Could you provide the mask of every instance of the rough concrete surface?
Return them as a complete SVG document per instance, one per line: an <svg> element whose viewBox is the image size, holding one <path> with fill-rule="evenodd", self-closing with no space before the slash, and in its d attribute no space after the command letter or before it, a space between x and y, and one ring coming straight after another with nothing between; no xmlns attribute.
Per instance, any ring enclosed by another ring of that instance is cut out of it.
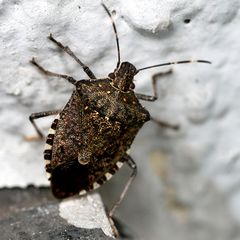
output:
<svg viewBox="0 0 240 240"><path fill-rule="evenodd" d="M240 238L240 165L239 161L240 151L239 143L240 127L240 103L239 99L240 83L238 75L239 67L239 21L239 0L226 1L188 0L136 0L122 1L104 0L111 11L116 10L115 19L119 35L122 60L130 61L139 68L154 64L177 60L194 59L204 59L212 61L212 65L202 64L190 64L173 66L173 75L164 77L158 84L159 100L153 103L143 103L153 116L181 126L179 131L163 129L151 122L147 123L137 137L131 149L131 154L138 164L139 174L130 191L117 213L118 217L140 234L145 239L224 240ZM103 77L113 70L116 64L116 47L110 20L100 5L100 1L80 0L76 1L16 0L0 1L0 97L1 101L0 114L1 135L0 156L0 187L26 186L32 184L38 186L47 184L42 153L44 142L27 142L23 137L36 134L28 120L29 113L47 110L61 109L71 94L72 86L64 80L44 76L28 63L33 56L44 66L50 70L71 75L80 80L87 77L74 60L58 49L46 37L51 33L60 41L71 48L94 72L96 76ZM113 180L101 189L106 203L112 203L118 196L124 183L127 179L127 170L123 169ZM151 74L161 71L166 71L169 67L145 70L136 76L136 91L147 94L152 94ZM52 117L37 121L46 134Z"/></svg>
<svg viewBox="0 0 240 240"><path fill-rule="evenodd" d="M98 194L94 193L95 194L90 194L85 197L78 198L71 201L66 200L61 202L59 205L59 212L60 216L64 219L70 224L80 228L90 229L99 228L107 235L113 237L113 233L110 222L105 213L105 210L100 197Z"/></svg>
<svg viewBox="0 0 240 240"><path fill-rule="evenodd" d="M0 224L1 240L24 240L37 239L41 240L56 239L73 240L114 239L113 236L117 234L121 240L125 239L129 240L134 239L139 239L136 235L127 225L115 218L111 222L106 214L105 208L99 194L93 193L80 198L77 196L61 201L53 197L50 191L49 187L38 187L30 186L26 188L21 188L17 187L13 188L6 188L0 189Z"/></svg>
<svg viewBox="0 0 240 240"><path fill-rule="evenodd" d="M49 189L30 187L24 190L15 188L10 190L6 189L0 190L0 225L1 239L4 240L55 240L106 240L115 239L112 237L113 232L109 222L106 219L105 211L101 199L97 193L78 199L68 199L63 202L51 199L48 195ZM80 218L84 216L87 220L87 224L85 226L81 225L76 226L74 222L68 221L73 217L75 212L71 212L70 210L84 208L86 212L82 212ZM92 217L87 211L93 207L93 205L98 213L98 218ZM68 214L61 214L61 211L65 211L64 208L70 205L71 207ZM105 219L100 226L99 219L100 219ZM15 195L15 200L10 196ZM88 201L89 198L92 201Z"/></svg>

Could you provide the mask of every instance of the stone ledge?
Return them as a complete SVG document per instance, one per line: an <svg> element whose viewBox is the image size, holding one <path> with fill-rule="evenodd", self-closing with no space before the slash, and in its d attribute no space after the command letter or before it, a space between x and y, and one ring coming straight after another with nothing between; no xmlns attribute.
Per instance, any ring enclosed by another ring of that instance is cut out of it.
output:
<svg viewBox="0 0 240 240"><path fill-rule="evenodd" d="M104 240L113 239L113 230L105 211L104 206L101 200L100 195L96 193L90 194L80 198L70 198L63 201L59 201L53 198L49 193L49 189L45 188L39 189L32 187L25 189L2 189L0 192L0 209L0 219L1 239L27 240L32 239L49 239L54 240L79 239Z"/></svg>

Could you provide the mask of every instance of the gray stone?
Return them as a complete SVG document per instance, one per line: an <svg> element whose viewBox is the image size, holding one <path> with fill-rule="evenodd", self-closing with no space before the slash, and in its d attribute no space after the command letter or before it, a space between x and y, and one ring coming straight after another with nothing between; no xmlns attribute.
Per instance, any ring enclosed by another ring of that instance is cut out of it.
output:
<svg viewBox="0 0 240 240"><path fill-rule="evenodd" d="M88 239L95 240L108 240L113 238L105 234L101 228L90 228L92 229L77 227L72 224L66 219L61 216L59 210L61 202L53 198L50 193L50 189L46 188L39 188L30 187L26 189L2 189L0 192L0 230L1 234L0 239L5 240L27 240L34 239L49 240L47 239L56 240L72 240L76 239L83 240ZM99 196L96 194L91 197L93 201L89 204L96 206L99 213L102 214L101 218L106 217L103 205ZM67 199L65 202L73 202L72 205L82 203L77 199L81 198ZM90 218L94 220L93 216L87 216L91 214L84 210L82 214L86 215L84 219ZM111 228L108 222L102 222L107 226L102 226L102 228ZM69 210L71 215L74 217L77 213L73 211ZM92 207L86 204L84 208L88 209ZM85 197L89 199L89 195ZM81 208L83 206L77 206Z"/></svg>

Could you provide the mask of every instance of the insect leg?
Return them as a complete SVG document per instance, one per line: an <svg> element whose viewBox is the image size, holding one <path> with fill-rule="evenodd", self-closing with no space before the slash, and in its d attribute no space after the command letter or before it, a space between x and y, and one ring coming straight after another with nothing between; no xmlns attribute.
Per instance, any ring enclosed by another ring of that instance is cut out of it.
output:
<svg viewBox="0 0 240 240"><path fill-rule="evenodd" d="M85 64L81 62L79 58L77 58L77 57L68 46L61 45L63 44L59 42L51 35L53 34L50 34L48 38L64 51L68 54L83 68L84 72L88 75L90 79L96 79L95 75L93 73L89 68L89 67L85 65Z"/></svg>
<svg viewBox="0 0 240 240"><path fill-rule="evenodd" d="M53 76L63 78L69 81L70 83L74 84L78 81L76 80L72 77L67 75L55 73L53 72L51 72L45 69L40 65L36 62L34 58L32 58L32 60L30 62L37 67L40 71L49 76Z"/></svg>
<svg viewBox="0 0 240 240"><path fill-rule="evenodd" d="M149 101L153 101L157 100L158 97L157 88L156 84L160 77L163 76L167 75L172 73L172 69L169 70L165 72L161 72L153 75L152 78L153 94L153 96L146 95L144 94L140 94L136 93L137 98L141 100Z"/></svg>
<svg viewBox="0 0 240 240"><path fill-rule="evenodd" d="M151 120L159 125L164 128L169 128L173 130L179 130L180 126L177 124L174 125L164 121L157 119L156 119L151 116Z"/></svg>
<svg viewBox="0 0 240 240"><path fill-rule="evenodd" d="M51 115L55 115L60 113L62 111L60 110L55 110L53 111L47 111L35 113L32 113L29 117L29 119L39 136L40 139L41 137L41 140L44 136L43 134L39 129L34 120L39 118L46 117Z"/></svg>
<svg viewBox="0 0 240 240"><path fill-rule="evenodd" d="M109 216L112 217L114 212L118 208L125 196L131 184L135 178L137 174L137 168L136 164L132 158L128 155L127 154L122 158L124 158L128 165L132 170L132 172L119 198L117 202L114 204L109 212Z"/></svg>

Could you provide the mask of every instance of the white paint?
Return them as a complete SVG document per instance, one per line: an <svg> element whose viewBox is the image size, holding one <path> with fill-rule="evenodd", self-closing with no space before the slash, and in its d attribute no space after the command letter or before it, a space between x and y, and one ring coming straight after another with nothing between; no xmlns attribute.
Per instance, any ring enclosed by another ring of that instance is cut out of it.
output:
<svg viewBox="0 0 240 240"><path fill-rule="evenodd" d="M240 151L239 143L240 129L240 108L239 95L240 83L238 75L240 63L239 53L240 43L240 31L239 0L226 1L188 0L133 0L125 1L104 0L105 4L112 10L116 10L115 18L119 35L122 61L130 61L138 68L164 62L189 59L206 59L212 61L213 65L193 64L174 66L172 76L167 76L158 84L159 100L154 103L143 103L153 116L172 123L181 125L180 131L176 132L169 130L162 131L153 123L149 123L144 126L131 148L131 155L137 164L139 174L130 191L119 210L120 217L147 239L172 239L212 239L225 240L237 235L240 224L238 220L240 198L238 194L240 170L238 166ZM88 77L68 55L58 51L56 46L46 38L50 32L60 41L70 47L84 62L88 64L97 76L104 77L115 68L117 58L114 36L109 19L100 5L100 1L80 0L66 1L28 0L10 1L0 1L0 100L0 135L2 140L0 147L0 186L5 187L49 184L45 175L43 156L44 141L27 142L23 136L36 134L27 117L33 112L61 109L69 99L73 86L64 80L44 76L28 63L33 56L44 66L50 70L71 75L79 80ZM165 72L167 68L151 69L139 73L136 77L136 92L152 94L151 75L161 70ZM165 179L155 176L149 162L154 151L164 152L168 157ZM187 208L184 225L177 216L180 210L167 207L172 206L168 201L174 197ZM46 135L54 117L35 120ZM107 196L112 196L112 192L119 194L120 186L110 184L113 188ZM184 19L192 19L189 24L184 24ZM165 197L170 187L172 196ZM117 177L110 182L118 182Z"/></svg>
<svg viewBox="0 0 240 240"><path fill-rule="evenodd" d="M76 199L72 199L66 200L61 202L59 206L59 212L60 216L66 220L70 224L80 228L90 229L101 228L104 233L109 236L113 237L114 235L109 220L106 215L103 204L100 197L97 193L93 193L86 196L87 197L83 197Z"/></svg>

